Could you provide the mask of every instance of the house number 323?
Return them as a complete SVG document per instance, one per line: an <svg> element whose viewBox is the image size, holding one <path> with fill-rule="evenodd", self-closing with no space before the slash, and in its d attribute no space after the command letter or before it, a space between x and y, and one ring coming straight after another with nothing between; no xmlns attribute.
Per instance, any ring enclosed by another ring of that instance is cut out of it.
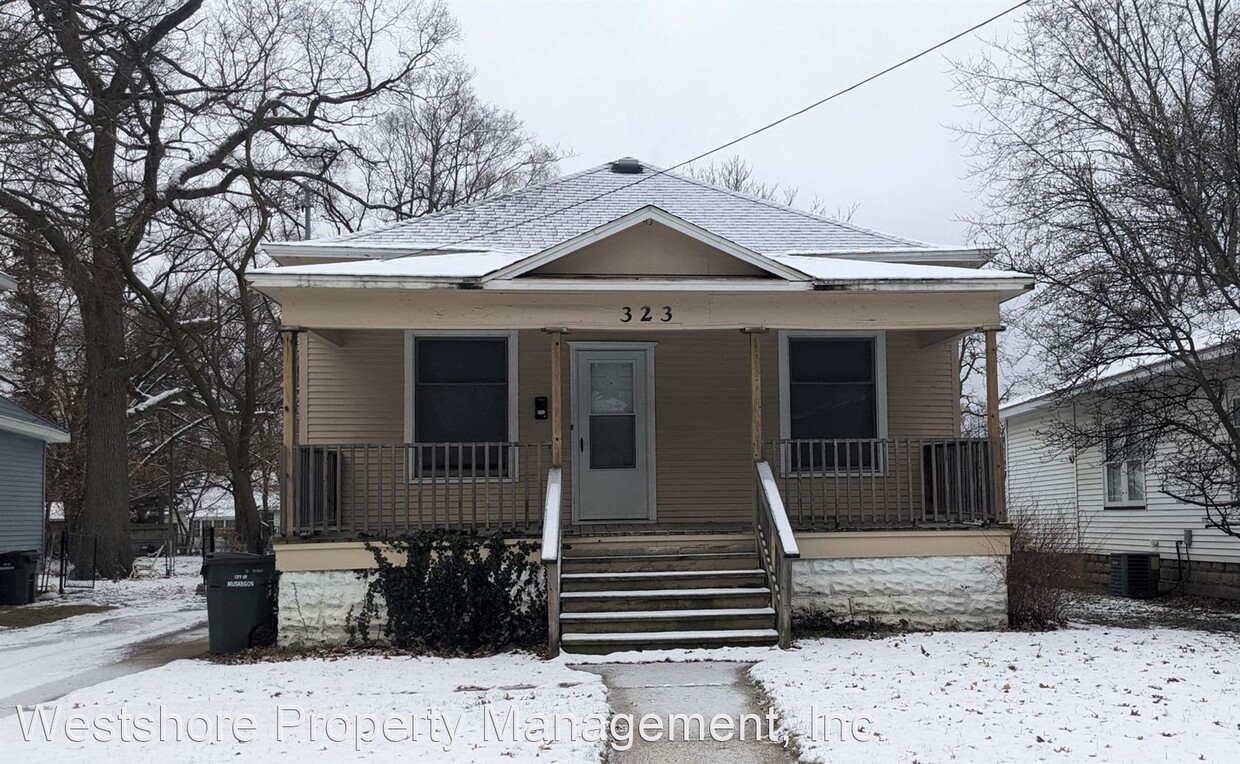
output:
<svg viewBox="0 0 1240 764"><path fill-rule="evenodd" d="M643 306L636 308L626 306L622 308L622 314L621 323L628 323L636 319L638 322L652 322L656 320L656 315L659 322L670 322L673 317L672 309L668 306L664 306L660 308L652 308L648 306Z"/></svg>

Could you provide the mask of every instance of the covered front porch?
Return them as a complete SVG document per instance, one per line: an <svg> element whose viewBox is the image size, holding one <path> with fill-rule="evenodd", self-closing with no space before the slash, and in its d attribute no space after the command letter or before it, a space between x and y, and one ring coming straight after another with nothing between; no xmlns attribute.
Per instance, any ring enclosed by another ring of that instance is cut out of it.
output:
<svg viewBox="0 0 1240 764"><path fill-rule="evenodd" d="M300 392L287 401L286 517L289 539L375 539L440 527L539 536L546 522L549 475L559 467L561 493L558 518L566 536L641 535L753 530L760 496L758 464L766 464L791 528L800 532L966 528L1003 522L997 442L989 437L961 437L956 375L958 331L938 329L860 330L661 330L621 332L562 328L541 330L285 329L289 387ZM485 355L495 352L485 381L449 381L456 359L474 375L487 359L450 358L453 353ZM450 432L452 425L432 405L492 438L464 440L426 437ZM798 359L842 354L855 368L837 374Z"/></svg>

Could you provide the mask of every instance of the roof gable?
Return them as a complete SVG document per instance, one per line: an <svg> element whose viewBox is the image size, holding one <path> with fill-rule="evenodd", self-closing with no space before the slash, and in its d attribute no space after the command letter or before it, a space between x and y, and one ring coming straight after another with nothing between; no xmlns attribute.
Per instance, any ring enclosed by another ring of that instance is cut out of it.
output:
<svg viewBox="0 0 1240 764"><path fill-rule="evenodd" d="M808 277L797 269L761 255L654 206L646 206L490 274L485 281L540 275L558 276L573 275L602 276L709 276L779 278L792 281L805 281Z"/></svg>

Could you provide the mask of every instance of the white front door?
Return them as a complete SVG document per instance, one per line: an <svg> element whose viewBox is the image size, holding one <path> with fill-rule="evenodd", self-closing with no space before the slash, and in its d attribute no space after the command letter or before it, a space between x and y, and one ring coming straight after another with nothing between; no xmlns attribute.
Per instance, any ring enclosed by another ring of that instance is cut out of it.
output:
<svg viewBox="0 0 1240 764"><path fill-rule="evenodd" d="M577 522L613 522L654 520L651 492L653 463L649 391L650 357L646 348L620 348L612 349L574 349L572 441Z"/></svg>

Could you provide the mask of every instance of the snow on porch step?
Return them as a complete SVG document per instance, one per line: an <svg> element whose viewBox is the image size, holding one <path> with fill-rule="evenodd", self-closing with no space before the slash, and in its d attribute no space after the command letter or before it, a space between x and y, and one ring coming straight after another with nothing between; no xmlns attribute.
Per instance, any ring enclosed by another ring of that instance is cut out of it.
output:
<svg viewBox="0 0 1240 764"><path fill-rule="evenodd" d="M562 613L581 612L633 612L659 610L692 610L745 607L761 607L770 605L770 590L766 587L750 587L718 588L703 588L573 591L563 591L560 596Z"/></svg>
<svg viewBox="0 0 1240 764"><path fill-rule="evenodd" d="M614 632L651 632L758 629L769 628L774 625L775 610L768 606L764 607L673 610L581 612L562 613L561 620L563 633Z"/></svg>
<svg viewBox="0 0 1240 764"><path fill-rule="evenodd" d="M668 589L677 588L695 589L708 587L717 589L761 585L765 583L765 573L759 569L739 570L728 569L724 570L678 570L617 572L564 573L560 578L565 591L593 591L641 588L653 583Z"/></svg>
<svg viewBox="0 0 1240 764"><path fill-rule="evenodd" d="M735 629L725 630L645 632L577 633L563 635L560 643L566 652L603 653L625 650L762 645L773 645L778 643L778 632L774 629Z"/></svg>

